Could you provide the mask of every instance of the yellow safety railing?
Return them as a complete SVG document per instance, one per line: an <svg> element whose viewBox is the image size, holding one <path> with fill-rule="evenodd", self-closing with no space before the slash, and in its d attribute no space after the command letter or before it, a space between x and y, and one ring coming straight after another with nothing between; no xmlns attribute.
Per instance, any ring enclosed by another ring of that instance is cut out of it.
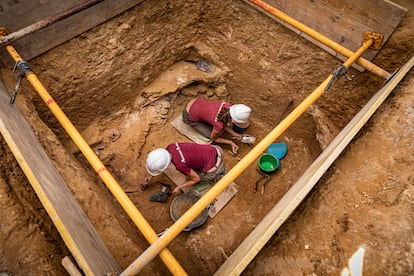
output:
<svg viewBox="0 0 414 276"><path fill-rule="evenodd" d="M96 172L112 193L119 203L147 240L151 243L157 240L158 236L157 234L139 211L114 178L71 122L53 99L36 75L30 69L26 74L27 79L43 100L83 154ZM160 255L161 258L173 275L188 275L168 249L163 249ZM7 45L6 49L16 63L24 62L22 58L11 45ZM66 231L65 229L61 229L62 231ZM3 36L1 33L0 38Z"/></svg>
<svg viewBox="0 0 414 276"><path fill-rule="evenodd" d="M134 275L138 273L154 258L190 223L226 188L250 165L291 125L305 112L307 108L317 100L324 92L332 81L341 76L332 73L303 101L279 124L266 136L243 158L219 181L203 196L185 213L170 227L166 230L162 236L156 241L125 270L121 274L121 276ZM373 44L374 40L369 38L341 67L346 70Z"/></svg>
<svg viewBox="0 0 414 276"><path fill-rule="evenodd" d="M338 53L346 57L351 57L354 53L348 49L337 43L333 41L327 37L317 32L311 28L296 20L279 10L273 7L265 2L261 0L247 0L254 4L292 26L323 44L334 50ZM361 57L359 57L355 62L371 72L387 80L391 75L390 73L381 68L367 60Z"/></svg>
<svg viewBox="0 0 414 276"><path fill-rule="evenodd" d="M305 112L307 108L317 100L330 86L335 79L341 77L341 69L331 74L302 102L279 124L265 137L217 183L199 200L169 228L158 239L158 236L96 155L52 98L33 72L27 73L26 77L44 101L92 166L145 237L152 244L120 275L134 275L138 273L154 258L159 254L161 258L169 269L174 275L186 275L185 271L166 248L171 241L189 224L226 188L250 165L265 151L268 146L272 143L292 124ZM341 67L346 70L355 62L377 75L385 79L389 78L391 74L360 56L374 43L372 39L365 41L361 47L354 53L340 45L264 2L259 0L248 0L306 34L348 58ZM11 45L5 47L16 63L23 60Z"/></svg>

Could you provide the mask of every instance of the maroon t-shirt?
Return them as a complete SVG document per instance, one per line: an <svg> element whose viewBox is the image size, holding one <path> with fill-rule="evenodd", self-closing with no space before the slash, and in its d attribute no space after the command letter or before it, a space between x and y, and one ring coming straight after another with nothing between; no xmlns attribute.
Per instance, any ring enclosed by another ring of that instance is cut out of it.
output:
<svg viewBox="0 0 414 276"><path fill-rule="evenodd" d="M199 122L203 122L207 123L213 127L213 129L220 133L224 128L224 123L217 120L217 116L222 108L225 107L230 108L231 104L227 102L221 101L210 101L206 99L202 98L197 98L193 103L189 111L189 120Z"/></svg>
<svg viewBox="0 0 414 276"><path fill-rule="evenodd" d="M217 151L215 147L211 145L205 144L207 145L192 143L175 143L167 146L167 151L171 152L172 158L172 162L175 166L177 170L187 176L190 174L190 170L192 169L197 172L206 172L214 166L216 162Z"/></svg>

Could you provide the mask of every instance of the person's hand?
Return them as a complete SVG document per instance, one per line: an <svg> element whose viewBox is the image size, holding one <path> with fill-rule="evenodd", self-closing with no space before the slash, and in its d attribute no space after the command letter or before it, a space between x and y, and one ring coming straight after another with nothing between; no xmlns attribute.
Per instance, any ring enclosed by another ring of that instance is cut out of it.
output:
<svg viewBox="0 0 414 276"><path fill-rule="evenodd" d="M143 183L140 184L140 189L143 191L148 187L150 182L152 178L152 176L147 176L146 178L145 176Z"/></svg>
<svg viewBox="0 0 414 276"><path fill-rule="evenodd" d="M172 194L177 195L181 193L182 191L178 185L173 191Z"/></svg>
<svg viewBox="0 0 414 276"><path fill-rule="evenodd" d="M236 154L238 153L239 146L237 145L233 142L231 143L232 151L235 155Z"/></svg>
<svg viewBox="0 0 414 276"><path fill-rule="evenodd" d="M152 176L148 176L144 178L143 184L144 184L148 185L152 178Z"/></svg>

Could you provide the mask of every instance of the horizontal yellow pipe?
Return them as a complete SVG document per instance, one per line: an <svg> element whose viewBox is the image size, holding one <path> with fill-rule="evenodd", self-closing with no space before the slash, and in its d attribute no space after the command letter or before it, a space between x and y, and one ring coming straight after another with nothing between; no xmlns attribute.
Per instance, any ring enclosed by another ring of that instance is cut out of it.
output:
<svg viewBox="0 0 414 276"><path fill-rule="evenodd" d="M307 108L317 100L324 92L324 90L333 76L332 74L324 81L302 102L278 125L265 137L218 182L169 228L165 231L163 235L146 250L125 270L121 274L121 276L134 275L138 273L154 258L158 255L160 251L164 248L189 224L226 188L249 166L292 124L305 112ZM365 52L372 44L374 40L368 40L342 65L347 68Z"/></svg>
<svg viewBox="0 0 414 276"><path fill-rule="evenodd" d="M55 116L94 169L98 174L109 189L132 220L136 225L147 240L151 243L157 240L158 236L156 232L152 229L150 225L146 220L110 173L99 159L91 148L54 100L33 72L28 72L26 76L28 80ZM161 258L170 271L175 275L188 275L168 249L164 249L160 255ZM24 61L11 44L5 47L15 62Z"/></svg>
<svg viewBox="0 0 414 276"><path fill-rule="evenodd" d="M285 22L306 34L318 41L334 50L340 54L346 57L351 57L354 53L341 45L333 41L327 37L319 33L307 26L284 13L261 0L248 0L254 4L275 16ZM367 60L361 57L359 57L356 62L371 72L383 78L384 79L388 79L391 75L390 73L379 67Z"/></svg>

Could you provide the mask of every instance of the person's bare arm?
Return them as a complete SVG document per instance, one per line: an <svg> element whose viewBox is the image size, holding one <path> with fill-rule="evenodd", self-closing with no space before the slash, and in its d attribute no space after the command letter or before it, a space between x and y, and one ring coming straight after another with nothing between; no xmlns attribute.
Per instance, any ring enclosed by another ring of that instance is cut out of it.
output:
<svg viewBox="0 0 414 276"><path fill-rule="evenodd" d="M231 127L227 126L225 126L224 130L232 135L232 137L235 137L240 139L242 138L242 134L235 132Z"/></svg>
<svg viewBox="0 0 414 276"><path fill-rule="evenodd" d="M239 148L237 144L236 144L231 140L220 137L220 133L213 129L211 133L210 139L215 142L218 143L227 144L231 145L232 149L232 152L235 154L237 154Z"/></svg>
<svg viewBox="0 0 414 276"><path fill-rule="evenodd" d="M178 194L180 193L182 188L190 186L197 184L201 180L199 176L195 171L191 169L190 173L186 181L183 183L179 185L174 189L173 194Z"/></svg>

